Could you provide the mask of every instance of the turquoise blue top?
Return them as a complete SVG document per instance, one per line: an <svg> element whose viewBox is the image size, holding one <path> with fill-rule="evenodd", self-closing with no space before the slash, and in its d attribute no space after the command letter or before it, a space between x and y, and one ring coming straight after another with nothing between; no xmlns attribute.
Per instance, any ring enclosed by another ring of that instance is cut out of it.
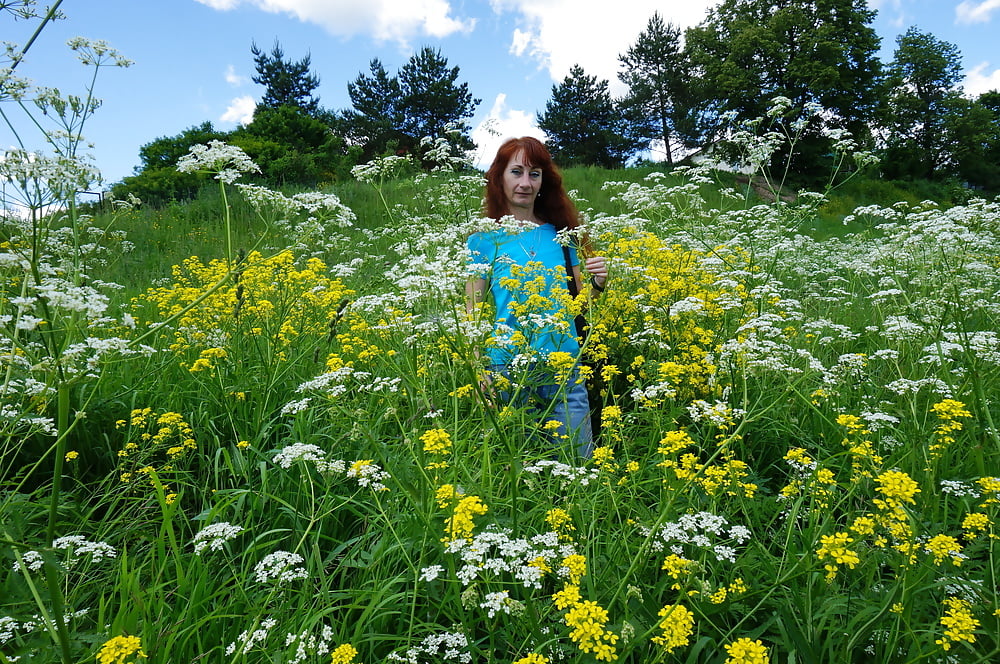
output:
<svg viewBox="0 0 1000 664"><path fill-rule="evenodd" d="M505 365L526 349L514 347L510 342L513 331L522 331L528 345L541 360L551 352L560 351L578 355L580 348L576 335L573 317L557 305L559 301L542 301L549 306L532 307L529 314L519 320L512 309L512 305L526 302L531 292L526 288L509 289L502 286L502 280L513 277L523 284L536 279L544 279L544 285L538 292L548 300L556 289L562 289L562 294L568 292L564 253L561 245L556 242L556 229L552 224L545 223L521 232L512 233L500 228L494 231L473 233L466 242L471 253L471 262L487 264L488 268L481 276L487 280L487 291L492 297L495 308L494 334L498 343L487 348L487 355L493 365ZM528 273L515 277L512 273L513 266L529 267ZM576 251L570 250L571 264L575 266L579 261Z"/></svg>

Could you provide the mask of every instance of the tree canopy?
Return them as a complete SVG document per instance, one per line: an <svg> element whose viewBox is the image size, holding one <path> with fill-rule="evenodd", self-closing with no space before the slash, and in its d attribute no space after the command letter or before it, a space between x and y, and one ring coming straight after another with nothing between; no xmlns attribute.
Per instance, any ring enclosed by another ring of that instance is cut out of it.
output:
<svg viewBox="0 0 1000 664"><path fill-rule="evenodd" d="M311 58L308 54L298 61L287 60L280 45L276 40L270 53L265 53L253 42L251 47L256 73L251 79L266 88L259 105L265 108L277 108L283 106L294 106L308 114L316 114L319 108L319 99L313 96L313 92L319 84L319 78L310 72Z"/></svg>
<svg viewBox="0 0 1000 664"><path fill-rule="evenodd" d="M546 104L544 112L537 115L537 124L547 135L549 149L555 159L566 165L574 164L595 165L611 168L621 167L636 150L637 146L625 136L622 119L610 95L608 81L587 75L580 65L574 65L562 82L552 87L552 97Z"/></svg>

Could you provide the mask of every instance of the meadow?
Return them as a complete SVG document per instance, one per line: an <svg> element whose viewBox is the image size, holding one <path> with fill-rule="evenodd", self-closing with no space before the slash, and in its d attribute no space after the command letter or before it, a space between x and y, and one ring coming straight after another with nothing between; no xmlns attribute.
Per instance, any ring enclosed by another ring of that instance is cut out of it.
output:
<svg viewBox="0 0 1000 664"><path fill-rule="evenodd" d="M704 168L567 171L591 237L613 266L608 290L585 306L590 326L585 353L601 415L599 447L587 461L545 441L545 421L484 391L478 350L490 343L489 311L467 314L462 293L469 269L463 238L492 221L479 219L482 180L440 146L438 171L414 175L403 158L385 158L356 169L359 182L320 192L279 193L240 182L253 167L236 149L217 144L194 151L181 167L215 174L212 196L157 211L123 200L96 214L62 213L5 222L0 264L4 407L0 425L0 662L534 663L599 661L758 664L765 662L991 662L1000 659L997 530L1000 499L1000 335L1000 202L977 199L951 206L912 200L831 213L830 191L764 203L730 175Z"/></svg>

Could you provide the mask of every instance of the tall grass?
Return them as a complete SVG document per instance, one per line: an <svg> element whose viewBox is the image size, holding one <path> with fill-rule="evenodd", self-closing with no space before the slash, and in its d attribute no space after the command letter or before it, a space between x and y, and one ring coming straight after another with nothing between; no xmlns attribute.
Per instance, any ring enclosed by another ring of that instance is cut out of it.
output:
<svg viewBox="0 0 1000 664"><path fill-rule="evenodd" d="M704 168L627 173L570 172L594 241L612 265L608 292L588 305L587 361L601 380L594 399L603 406L600 445L589 460L551 441L532 409L505 402L487 388L479 350L491 342L491 313L465 311L466 234L495 224L479 220L480 177L460 169L403 179L393 158L358 168L359 185L339 193L280 193L235 183L233 169L253 170L239 151L215 144L183 163L218 175L215 201L159 213L119 205L106 217L64 213L5 219L0 304L4 366L0 477L0 661L63 662L551 662L991 662L1000 657L997 536L1000 453L998 428L1000 203L979 200L945 209L927 202L862 206L849 214L844 235L808 233L827 195L766 203ZM775 141L748 133L746 151L762 164Z"/></svg>

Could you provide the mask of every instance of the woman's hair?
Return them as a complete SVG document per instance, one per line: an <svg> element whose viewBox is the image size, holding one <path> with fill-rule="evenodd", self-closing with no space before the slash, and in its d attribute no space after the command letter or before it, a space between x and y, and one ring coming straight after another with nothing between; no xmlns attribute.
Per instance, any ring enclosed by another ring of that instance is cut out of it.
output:
<svg viewBox="0 0 1000 664"><path fill-rule="evenodd" d="M523 151L528 166L542 171L542 183L534 205L534 210L538 218L553 225L558 229L579 227L578 212L564 190L562 176L546 147L537 138L525 137L508 139L500 146L492 164L486 174L487 181L485 194L484 211L486 216L493 219L498 219L511 213L503 188L503 178L505 169L510 161L518 152Z"/></svg>

